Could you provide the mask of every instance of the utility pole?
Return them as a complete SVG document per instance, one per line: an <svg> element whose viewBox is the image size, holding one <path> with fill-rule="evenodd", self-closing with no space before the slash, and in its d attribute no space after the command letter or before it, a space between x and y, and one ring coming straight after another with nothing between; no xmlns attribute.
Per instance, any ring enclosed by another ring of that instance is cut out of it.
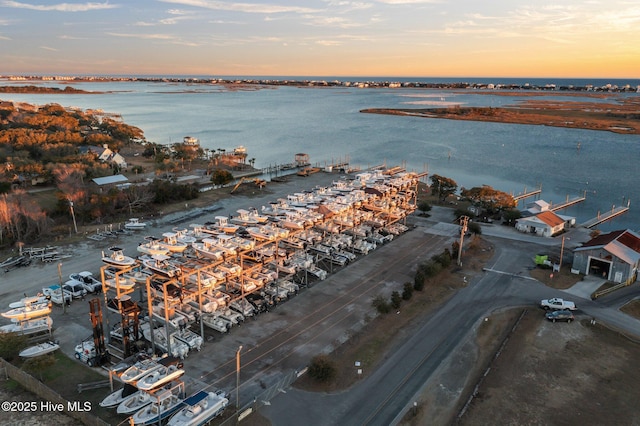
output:
<svg viewBox="0 0 640 426"><path fill-rule="evenodd" d="M565 241L565 237L564 235L562 236L561 245L560 256L558 268L558 273L560 273L561 268L562 264L563 256Z"/></svg>
<svg viewBox="0 0 640 426"><path fill-rule="evenodd" d="M239 396L240 374L240 354L243 347L244 346L240 345L237 351L236 356L236 377L237 381L236 394L236 412L238 412L239 408Z"/></svg>
<svg viewBox="0 0 640 426"><path fill-rule="evenodd" d="M78 230L75 215L73 205L73 200L72 202L69 198L69 204L74 226L75 233L77 234L78 232Z"/></svg>
<svg viewBox="0 0 640 426"><path fill-rule="evenodd" d="M460 219L461 225L460 240L459 245L458 256L457 261L458 259L458 266L462 266L462 263L461 259L463 243L465 234L467 231L468 224L469 218L468 216L462 216Z"/></svg>

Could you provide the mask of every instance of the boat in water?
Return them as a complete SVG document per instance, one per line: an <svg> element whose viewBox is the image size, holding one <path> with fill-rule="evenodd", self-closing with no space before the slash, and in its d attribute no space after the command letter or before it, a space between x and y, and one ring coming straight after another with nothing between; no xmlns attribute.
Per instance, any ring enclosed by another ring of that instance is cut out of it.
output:
<svg viewBox="0 0 640 426"><path fill-rule="evenodd" d="M49 342L44 342L27 348L23 350L19 353L19 356L25 358L32 358L50 353L55 351L60 348L59 344L54 342L48 341Z"/></svg>
<svg viewBox="0 0 640 426"><path fill-rule="evenodd" d="M228 405L229 400L221 394L215 392L199 391L183 401L182 408L174 415L171 418L166 426L193 426L206 424L214 418L220 415Z"/></svg>

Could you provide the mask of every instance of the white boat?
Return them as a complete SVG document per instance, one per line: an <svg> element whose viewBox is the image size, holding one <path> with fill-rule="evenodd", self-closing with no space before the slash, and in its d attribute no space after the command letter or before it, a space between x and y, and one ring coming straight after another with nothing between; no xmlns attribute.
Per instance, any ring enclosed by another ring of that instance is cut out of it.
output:
<svg viewBox="0 0 640 426"><path fill-rule="evenodd" d="M41 303L47 303L49 299L44 295L39 295L35 296L26 297L26 296L19 301L10 303L9 306L10 309L20 308L29 305Z"/></svg>
<svg viewBox="0 0 640 426"><path fill-rule="evenodd" d="M123 399L118 405L116 410L118 414L122 414L129 415L135 413L153 402L154 398L152 394L138 390L138 391L128 397Z"/></svg>
<svg viewBox="0 0 640 426"><path fill-rule="evenodd" d="M144 257L142 260L144 266L154 272L172 278L177 276L181 274L181 269L177 266L169 262L170 256L162 255L160 254L149 257Z"/></svg>
<svg viewBox="0 0 640 426"><path fill-rule="evenodd" d="M191 349L195 349L200 352L203 343L203 339L201 336L190 330L185 328L184 330L179 331L174 334L174 338L184 343Z"/></svg>
<svg viewBox="0 0 640 426"><path fill-rule="evenodd" d="M189 245L197 241L196 233L192 231L190 231L186 229L182 229L174 228L173 231L174 231L176 236L176 240L181 243L185 243L185 244Z"/></svg>
<svg viewBox="0 0 640 426"><path fill-rule="evenodd" d="M242 209L237 210L238 216L235 216L228 220L230 223L235 224L242 226L254 226L259 223L257 219L251 216L249 211Z"/></svg>
<svg viewBox="0 0 640 426"><path fill-rule="evenodd" d="M6 312L1 313L1 315L6 318L20 320L24 320L36 318L42 316L49 315L51 312L51 301L45 301L47 302L33 304L12 309Z"/></svg>
<svg viewBox="0 0 640 426"><path fill-rule="evenodd" d="M169 249L160 243L160 240L154 237L145 237L145 242L141 242L137 247L137 251L151 256L156 255L167 255L171 252Z"/></svg>
<svg viewBox="0 0 640 426"><path fill-rule="evenodd" d="M136 425L161 424L163 420L168 418L176 412L182 405L183 400L173 389L165 391L161 395L159 391L154 397L155 401L135 413L131 418L132 423Z"/></svg>
<svg viewBox="0 0 640 426"><path fill-rule="evenodd" d="M50 316L43 317L21 321L16 321L4 326L0 327L0 333L15 333L21 335L29 335L47 331L50 332L52 327L53 321Z"/></svg>
<svg viewBox="0 0 640 426"><path fill-rule="evenodd" d="M135 265L136 261L133 257L125 256L123 253L123 249L118 247L109 247L110 253L106 254L103 251L102 256L102 261L110 265L120 268L131 267Z"/></svg>
<svg viewBox="0 0 640 426"><path fill-rule="evenodd" d="M120 375L120 380L126 384L135 384L138 380L161 366L156 360L150 359L144 359L139 361L138 361L133 365L125 370L121 376Z"/></svg>
<svg viewBox="0 0 640 426"><path fill-rule="evenodd" d="M221 414L223 410L227 407L229 401L225 397L214 392L199 391L195 394L185 399L182 405L184 407L174 415L171 418L166 426L193 426L206 424L214 418Z"/></svg>
<svg viewBox="0 0 640 426"><path fill-rule="evenodd" d="M218 247L217 240L213 238L203 238L202 242L198 242L192 243L192 246L198 255L204 257L215 260L221 260L225 254L225 251L220 247Z"/></svg>
<svg viewBox="0 0 640 426"><path fill-rule="evenodd" d="M189 350L189 346L183 342L176 339L172 332L169 336L169 340L168 342L164 326L153 329L153 341L156 346L164 352L169 353L169 345L171 350L170 353L171 356L183 359L188 355ZM146 339L151 341L150 334L148 328L143 328L143 334Z"/></svg>
<svg viewBox="0 0 640 426"><path fill-rule="evenodd" d="M57 343L49 341L50 342L44 342L27 348L23 350L19 353L19 356L25 358L31 358L39 356L56 351L60 347Z"/></svg>
<svg viewBox="0 0 640 426"><path fill-rule="evenodd" d="M225 233L230 234L234 234L240 227L241 226L229 223L229 219L227 217L223 216L216 216L215 218L217 222L218 223L214 226L218 229Z"/></svg>
<svg viewBox="0 0 640 426"><path fill-rule="evenodd" d="M96 293L102 291L102 282L95 278L91 272L87 271L83 271L78 273L73 273L69 275L70 279L78 281L82 283L87 293Z"/></svg>
<svg viewBox="0 0 640 426"><path fill-rule="evenodd" d="M201 317L201 320L205 326L222 333L228 332L231 326L229 322L221 318L215 314L206 314Z"/></svg>
<svg viewBox="0 0 640 426"><path fill-rule="evenodd" d="M178 234L174 232L166 232L162 234L163 239L159 241L159 245L167 249L171 252L180 253L184 252L188 247L190 243L178 241ZM195 242L195 240L191 242Z"/></svg>
<svg viewBox="0 0 640 426"><path fill-rule="evenodd" d="M99 404L102 408L109 408L116 407L126 399L132 395L136 394L140 392L135 386L129 384L125 384L124 387L117 390L113 392L103 399Z"/></svg>
<svg viewBox="0 0 640 426"><path fill-rule="evenodd" d="M105 284L108 288L124 290L125 291L132 289L136 285L137 281L129 277L119 276L121 277L108 278L105 280Z"/></svg>
<svg viewBox="0 0 640 426"><path fill-rule="evenodd" d="M137 385L138 389L146 391L162 386L182 376L185 372L183 369L174 364L167 366L163 366L147 374L137 381Z"/></svg>
<svg viewBox="0 0 640 426"><path fill-rule="evenodd" d="M73 299L72 295L68 292L64 290L64 298L63 295L63 290L59 285L55 284L48 287L43 288L42 291L45 296L48 297L51 302L56 304L61 305L66 302L66 303L70 303Z"/></svg>
<svg viewBox="0 0 640 426"><path fill-rule="evenodd" d="M143 222L141 222L139 218L131 218L125 223L124 227L125 229L134 230L138 230L145 229L147 225L147 223Z"/></svg>

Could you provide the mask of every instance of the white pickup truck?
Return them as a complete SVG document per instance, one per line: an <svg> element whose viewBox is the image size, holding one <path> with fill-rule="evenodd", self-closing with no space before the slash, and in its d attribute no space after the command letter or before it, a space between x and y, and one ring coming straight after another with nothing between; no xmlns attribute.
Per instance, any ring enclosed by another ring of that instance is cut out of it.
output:
<svg viewBox="0 0 640 426"><path fill-rule="evenodd" d="M577 309L574 302L569 301L559 298L552 298L550 299L543 299L540 303L540 307L546 310L572 310L572 311Z"/></svg>

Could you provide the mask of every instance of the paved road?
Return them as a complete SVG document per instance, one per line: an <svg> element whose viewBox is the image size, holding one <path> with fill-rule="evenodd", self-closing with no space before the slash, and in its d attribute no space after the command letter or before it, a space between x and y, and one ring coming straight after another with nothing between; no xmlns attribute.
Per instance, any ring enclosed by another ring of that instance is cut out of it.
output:
<svg viewBox="0 0 640 426"><path fill-rule="evenodd" d="M387 357L382 365L371 375L348 391L331 395L311 393L289 388L286 394L280 394L266 407L261 408L261 412L277 426L305 424L310 425L330 425L339 424L362 425L389 425L396 424L417 399L424 387L437 385L430 381L441 367L450 368L452 374L459 374L449 361L475 334L475 330L480 322L495 309L533 305L542 298L567 296L565 292L548 288L540 283L527 277L526 270L531 264L532 253L540 249L539 245L519 240L515 234L516 240L488 237L497 247L494 258L489 262L489 270L467 287L461 290L422 324L406 341ZM636 296L639 290L633 289L623 296L597 301L572 297L580 308L580 315L589 316L632 334L640 336L640 321L623 314L616 309L625 301Z"/></svg>

